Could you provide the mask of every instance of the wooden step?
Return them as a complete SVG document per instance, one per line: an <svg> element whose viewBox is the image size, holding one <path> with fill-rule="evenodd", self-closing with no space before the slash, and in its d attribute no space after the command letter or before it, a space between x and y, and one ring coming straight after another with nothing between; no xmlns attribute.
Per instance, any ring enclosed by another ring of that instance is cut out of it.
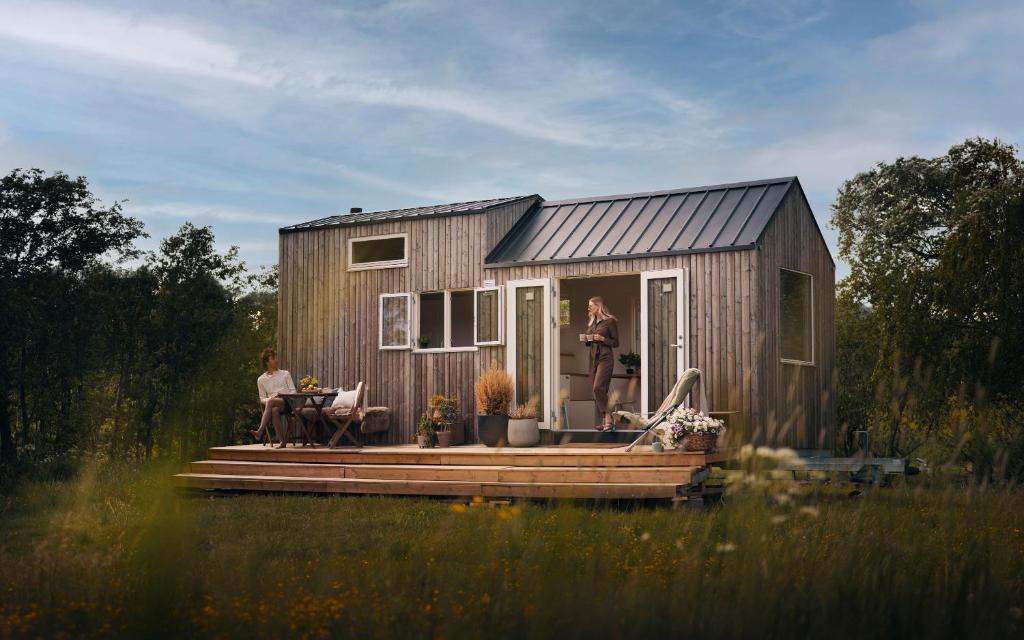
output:
<svg viewBox="0 0 1024 640"><path fill-rule="evenodd" d="M586 483L564 482L480 482L437 480L403 480L348 478L313 478L270 476L253 476L188 473L174 476L176 485L180 488L285 492L407 495L425 496L555 498L605 498L632 499L671 498L676 496L680 488L676 483Z"/></svg>
<svg viewBox="0 0 1024 640"><path fill-rule="evenodd" d="M399 465L365 464L354 465L265 462L225 460L205 460L191 463L190 470L192 474L324 478L339 478L393 480L433 480L483 482L586 483L658 483L689 484L696 467L543 467L476 465L460 465L456 466L403 464Z"/></svg>
<svg viewBox="0 0 1024 640"><path fill-rule="evenodd" d="M273 448L256 445L240 445L209 448L209 458L216 460L228 460L272 462L329 463L350 465L363 464L457 465L462 466L484 465L493 466L560 467L697 467L725 458L725 454L677 451L658 453L638 449L627 453L623 447L608 449L553 447L549 448L493 448L477 445L444 448L420 449L414 445L381 446L356 449L290 446L284 449Z"/></svg>

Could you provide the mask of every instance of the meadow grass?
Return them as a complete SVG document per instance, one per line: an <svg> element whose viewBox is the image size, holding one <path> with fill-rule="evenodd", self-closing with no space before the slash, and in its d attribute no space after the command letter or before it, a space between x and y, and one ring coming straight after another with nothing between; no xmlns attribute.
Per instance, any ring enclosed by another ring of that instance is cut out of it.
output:
<svg viewBox="0 0 1024 640"><path fill-rule="evenodd" d="M328 637L648 637L667 634L712 637L1009 637L1024 631L1024 495L1019 490L922 485L872 490L853 500L842 490L791 484L738 490L720 507L701 512L622 504L530 503L495 508L421 499L255 495L209 497L177 494L170 486L171 469L157 467L141 471L88 467L72 482L27 482L5 490L0 510L0 637Z"/></svg>

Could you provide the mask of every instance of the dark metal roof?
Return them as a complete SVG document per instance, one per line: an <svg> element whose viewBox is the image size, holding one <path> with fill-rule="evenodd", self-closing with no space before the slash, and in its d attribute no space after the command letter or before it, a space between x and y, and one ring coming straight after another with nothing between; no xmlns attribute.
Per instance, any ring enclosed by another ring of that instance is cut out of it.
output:
<svg viewBox="0 0 1024 640"><path fill-rule="evenodd" d="M662 191L542 202L533 212L523 217L487 257L486 262L492 266L524 263L582 261L639 255L660 255L742 249L755 245L789 188L798 180L794 177Z"/></svg>
<svg viewBox="0 0 1024 640"><path fill-rule="evenodd" d="M476 213L513 202L532 198L540 200L539 195L509 197L402 209L344 214L329 217L280 228L281 233L337 226L347 226L367 223L430 217Z"/></svg>

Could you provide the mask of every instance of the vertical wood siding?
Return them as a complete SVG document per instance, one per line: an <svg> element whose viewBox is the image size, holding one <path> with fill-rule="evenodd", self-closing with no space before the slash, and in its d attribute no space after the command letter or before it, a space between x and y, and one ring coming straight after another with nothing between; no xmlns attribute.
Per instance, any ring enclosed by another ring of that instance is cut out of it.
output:
<svg viewBox="0 0 1024 640"><path fill-rule="evenodd" d="M392 429L376 438L377 442L411 442L416 420L432 393L456 394L472 434L473 386L478 373L493 361L504 367L505 346L491 346L468 352L415 354L408 350L382 351L378 348L378 294L478 287L488 278L500 284L517 279L634 273L651 270L688 268L690 279L690 364L704 371L708 397L713 409L740 411L757 442L798 447L831 447L836 429L833 395L834 337L834 267L798 191L789 197L764 235L762 248L750 250L485 269L484 257L533 202L516 203L484 213L313 230L280 235L279 348L282 366L298 378L307 373L318 375L324 385L352 388L359 379L367 383L368 403L392 408ZM778 360L778 266L806 271L815 275L815 368L781 365ZM347 238L409 232L409 267L347 272Z"/></svg>
<svg viewBox="0 0 1024 640"><path fill-rule="evenodd" d="M835 302L834 267L828 250L813 220L813 215L799 190L793 189L785 199L762 236L759 287L762 293L761 304L765 325L761 374L764 381L764 402L761 419L765 441L796 448L832 449L836 438L835 373ZM780 356L780 273L782 267L813 275L814 366L783 363Z"/></svg>

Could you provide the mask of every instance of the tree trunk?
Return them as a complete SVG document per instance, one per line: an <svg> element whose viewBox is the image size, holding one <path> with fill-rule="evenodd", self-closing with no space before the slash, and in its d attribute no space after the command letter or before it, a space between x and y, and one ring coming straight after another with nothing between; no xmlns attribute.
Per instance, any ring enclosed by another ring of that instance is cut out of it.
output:
<svg viewBox="0 0 1024 640"><path fill-rule="evenodd" d="M10 380L8 373L9 355L6 344L0 343L0 464L6 465L13 464L17 461L16 448L11 426L10 403Z"/></svg>

